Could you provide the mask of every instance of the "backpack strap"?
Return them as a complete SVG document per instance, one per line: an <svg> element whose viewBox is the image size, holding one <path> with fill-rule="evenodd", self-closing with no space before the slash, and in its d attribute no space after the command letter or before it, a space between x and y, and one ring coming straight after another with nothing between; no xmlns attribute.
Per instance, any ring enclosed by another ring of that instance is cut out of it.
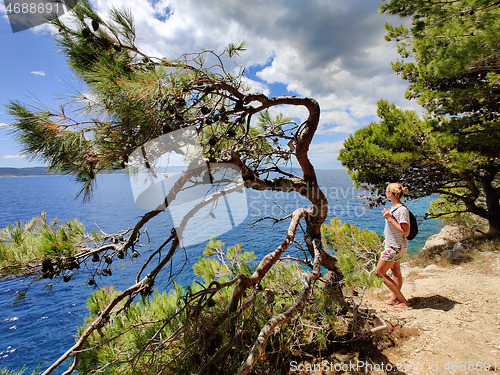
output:
<svg viewBox="0 0 500 375"><path fill-rule="evenodd" d="M394 209L393 213L394 212L399 209L399 208L403 206L406 207L404 204L402 204L398 206Z"/></svg>
<svg viewBox="0 0 500 375"><path fill-rule="evenodd" d="M392 212L392 216L395 221L399 224L399 223L395 217L394 216L394 212L396 212L399 208L403 206L406 207L404 204L400 204L402 205L396 207Z"/></svg>

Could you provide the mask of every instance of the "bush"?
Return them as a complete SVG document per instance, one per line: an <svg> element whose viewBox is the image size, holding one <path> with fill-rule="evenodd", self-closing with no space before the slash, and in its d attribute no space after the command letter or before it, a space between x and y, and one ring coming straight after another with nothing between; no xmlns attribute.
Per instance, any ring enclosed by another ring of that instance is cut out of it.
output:
<svg viewBox="0 0 500 375"><path fill-rule="evenodd" d="M465 212L466 208L464 202L452 202L442 197L440 197L431 202L429 210L430 215L438 218L442 222L447 225L457 225L463 237L471 237L486 233L488 230L488 222L487 220L469 212ZM485 205L484 199L480 198L480 202Z"/></svg>
<svg viewBox="0 0 500 375"><path fill-rule="evenodd" d="M339 218L333 218L329 225L322 225L322 235L324 247L334 252L338 261L338 265L344 276L345 285L350 287L365 286L381 286L381 280L374 273L378 260L379 253L383 248L383 237L373 231L366 229L361 229L349 223L343 223Z"/></svg>
<svg viewBox="0 0 500 375"><path fill-rule="evenodd" d="M0 369L0 375L23 375L25 371L24 369L17 371L12 370L8 369Z"/></svg>
<svg viewBox="0 0 500 375"><path fill-rule="evenodd" d="M0 275L8 276L23 274L31 267L35 264L45 259L55 260L63 257L67 258L77 253L77 247L84 235L84 225L77 220L73 219L59 225L57 219L47 222L46 212L26 223L18 222L0 230Z"/></svg>
<svg viewBox="0 0 500 375"><path fill-rule="evenodd" d="M105 373L110 374L156 374L160 372L185 374L192 373L208 373L233 374L246 356L264 324L293 305L302 291L303 265L292 260L281 261L271 268L262 281L246 298L235 315L225 319L221 318L234 290L238 274L251 275L256 268L255 257L252 252L244 252L240 243L226 249L224 242L213 238L206 246L204 254L193 267L198 279L185 288L176 283L170 292L156 292L149 298L143 297L139 302L125 307L124 302L116 307L118 313L97 332L93 333L87 341L77 368L80 373L91 374ZM255 373L269 373L270 368L279 373L288 371L290 361L325 354L333 342L354 337L354 327L360 327L345 315L345 306L339 306L330 288L320 279L314 284L310 302L301 312L272 335L267 342L266 355L259 361L254 369ZM371 270L376 262L375 249L380 249L381 239L375 232L362 231L351 225L332 220L332 224L323 228L325 244L335 248L341 266L346 272L346 284L354 288L359 283L366 285L378 284ZM90 314L78 335L92 322L118 292L110 288L96 291L88 300Z"/></svg>

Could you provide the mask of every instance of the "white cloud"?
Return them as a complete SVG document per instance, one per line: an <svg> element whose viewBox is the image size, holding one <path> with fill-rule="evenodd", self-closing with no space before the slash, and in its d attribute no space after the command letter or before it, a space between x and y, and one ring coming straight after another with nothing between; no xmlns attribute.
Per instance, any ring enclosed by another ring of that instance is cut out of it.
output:
<svg viewBox="0 0 500 375"><path fill-rule="evenodd" d="M400 19L379 14L380 2L361 0L319 0L307 1L285 0L240 2L232 0L139 0L132 3L127 0L90 0L101 16L107 14L110 7L131 8L135 21L139 46L152 56L176 58L185 53L195 52L205 49L221 52L230 42L247 41L247 49L235 62L251 69L257 78L247 80L253 90L267 94L276 94L269 88L274 84L281 84L294 94L313 97L320 103L322 114L316 140L336 140L341 136L345 137L357 129L376 119L377 101L383 98L394 102L401 107L415 109L419 107L405 100L404 93L407 85L391 68L390 62L398 58L395 45L384 40L386 22L397 24L402 23ZM286 107L286 115L304 118L304 109ZM231 61L226 68L237 71L238 67ZM329 148L315 148L331 153L331 143Z"/></svg>
<svg viewBox="0 0 500 375"><path fill-rule="evenodd" d="M43 71L31 71L30 73L34 75L40 76L44 76L47 74Z"/></svg>
<svg viewBox="0 0 500 375"><path fill-rule="evenodd" d="M266 95L271 95L269 87L265 84L261 82L254 80L248 79L248 78L244 80L246 84L251 87L251 91L265 94Z"/></svg>
<svg viewBox="0 0 500 375"><path fill-rule="evenodd" d="M236 2L229 0L158 0L152 4L145 0L134 2L133 13L137 27L139 42L143 48L156 55L174 57L186 52L194 52L204 48L220 51L230 42L247 40L248 51L243 53L238 61L247 66L266 66L256 75L268 83L282 83L290 90L302 95L327 97L331 93L348 101L356 97L359 104L366 106L387 95L392 100L401 99L405 87L390 67L390 61L397 59L395 47L384 40L384 27L387 17L378 14L378 3L355 0L347 2L338 0L306 2L279 0L271 2ZM96 0L94 3L100 13L105 13L110 6L131 7L127 0ZM165 18L166 13L170 14L164 22L154 16ZM370 113L375 115L372 105Z"/></svg>
<svg viewBox="0 0 500 375"><path fill-rule="evenodd" d="M324 153L333 154L338 153L342 147L343 141L338 141L334 142L324 142L316 144L312 144L310 149L312 154L326 154Z"/></svg>
<svg viewBox="0 0 500 375"><path fill-rule="evenodd" d="M25 156L23 155L5 155L4 154L3 159L25 159Z"/></svg>
<svg viewBox="0 0 500 375"><path fill-rule="evenodd" d="M311 161L316 168L323 169L341 169L343 168L341 164L337 159L339 154L340 149L342 149L343 141L336 141L334 142L323 142L315 144L311 144L310 148L309 157Z"/></svg>
<svg viewBox="0 0 500 375"><path fill-rule="evenodd" d="M321 115L321 121L318 129L317 134L322 135L334 134L339 133L351 133L355 130L360 127L360 121L354 117L346 111L338 110L331 111L323 111Z"/></svg>

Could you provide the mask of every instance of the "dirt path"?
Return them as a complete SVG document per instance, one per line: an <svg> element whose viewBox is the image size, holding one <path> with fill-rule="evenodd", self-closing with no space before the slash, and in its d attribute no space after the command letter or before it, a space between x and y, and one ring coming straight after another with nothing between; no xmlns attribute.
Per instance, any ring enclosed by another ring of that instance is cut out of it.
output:
<svg viewBox="0 0 500 375"><path fill-rule="evenodd" d="M376 309L381 317L390 323L389 327L397 337L398 329L404 337L400 345L384 350L383 354L394 369L390 371L375 368L372 374L486 374L500 373L500 252L482 252L475 262L444 268L433 265L423 268L402 265L405 282L402 291L412 305L412 309L399 312L389 311L381 311L380 305L390 296L384 289L378 289L366 295L365 306Z"/></svg>

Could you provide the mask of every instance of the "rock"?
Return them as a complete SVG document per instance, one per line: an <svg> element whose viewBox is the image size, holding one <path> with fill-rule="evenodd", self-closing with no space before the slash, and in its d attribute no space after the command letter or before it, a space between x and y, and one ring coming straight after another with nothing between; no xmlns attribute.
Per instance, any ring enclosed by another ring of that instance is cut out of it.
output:
<svg viewBox="0 0 500 375"><path fill-rule="evenodd" d="M468 251L462 244L461 242L456 242L451 249L447 249L441 252L440 256L448 260L453 263L460 263L464 258L467 255Z"/></svg>
<svg viewBox="0 0 500 375"><path fill-rule="evenodd" d="M458 252L466 252L467 250L462 244L461 242L456 242L453 246L453 251Z"/></svg>
<svg viewBox="0 0 500 375"><path fill-rule="evenodd" d="M464 238L464 234L457 225L446 225L439 233L428 238L422 250L422 255L429 258L433 258L439 254L443 257L452 261L456 261L463 257L467 250L461 242Z"/></svg>
<svg viewBox="0 0 500 375"><path fill-rule="evenodd" d="M451 247L452 243L462 240L462 236L458 225L446 225L439 233L428 238L424 246L424 249L429 249L437 247Z"/></svg>
<svg viewBox="0 0 500 375"><path fill-rule="evenodd" d="M438 266L434 264L432 264L424 268L424 271L444 271L445 269Z"/></svg>
<svg viewBox="0 0 500 375"><path fill-rule="evenodd" d="M408 278L412 272L410 271L412 270L407 269L403 269L402 268L401 273L403 277L404 278Z"/></svg>
<svg viewBox="0 0 500 375"><path fill-rule="evenodd" d="M440 256L449 260L453 257L453 251L451 249L447 249L447 250L442 251L440 255L442 255Z"/></svg>

